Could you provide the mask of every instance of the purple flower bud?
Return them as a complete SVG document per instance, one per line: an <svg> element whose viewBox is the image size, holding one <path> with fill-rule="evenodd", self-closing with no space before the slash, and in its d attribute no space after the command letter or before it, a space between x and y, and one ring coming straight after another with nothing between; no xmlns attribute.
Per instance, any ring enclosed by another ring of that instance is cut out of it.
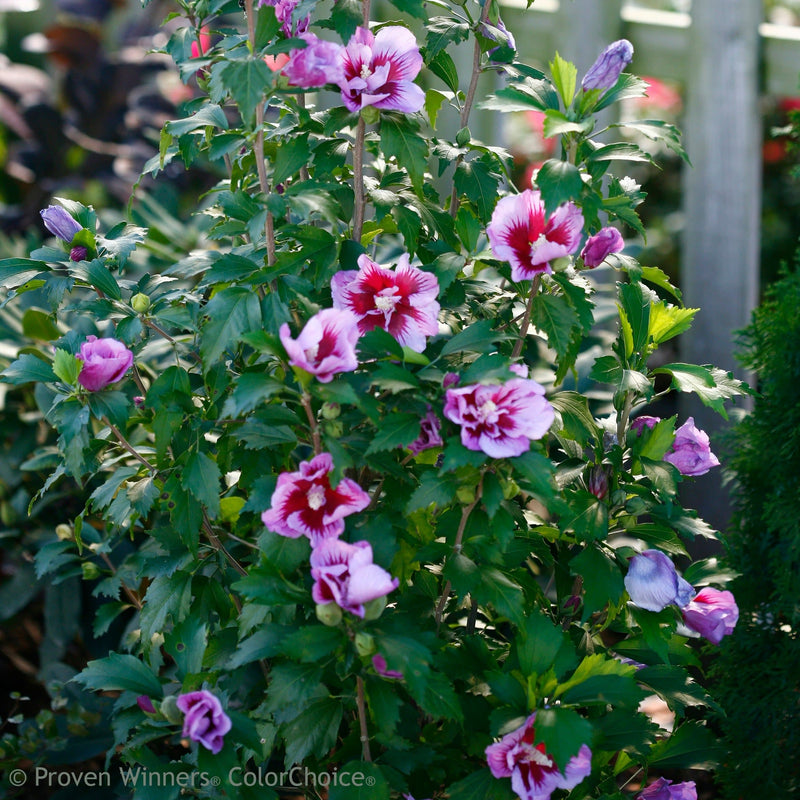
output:
<svg viewBox="0 0 800 800"><path fill-rule="evenodd" d="M230 718L225 714L219 701L212 693L206 690L201 690L180 695L177 700L177 708L184 713L183 735L201 744L215 754L219 753L223 746L223 736L231 730L232 724Z"/></svg>
<svg viewBox="0 0 800 800"><path fill-rule="evenodd" d="M451 372L445 373L442 383L442 387L446 389L450 387L457 386L460 381L460 377L457 373Z"/></svg>
<svg viewBox="0 0 800 800"><path fill-rule="evenodd" d="M612 253L620 252L624 247L624 239L615 227L604 227L597 234L590 236L580 254L586 267L593 268L598 266Z"/></svg>
<svg viewBox="0 0 800 800"><path fill-rule="evenodd" d="M137 395L138 396L134 396L133 400L135 407L140 409L145 406L145 397Z"/></svg>
<svg viewBox="0 0 800 800"><path fill-rule="evenodd" d="M719 459L711 452L709 437L705 432L695 427L693 418L689 417L686 422L675 431L675 437L671 451L664 455L664 460L674 465L685 476L698 476L707 473L711 468L720 465Z"/></svg>
<svg viewBox="0 0 800 800"><path fill-rule="evenodd" d="M120 380L133 364L133 353L121 342L112 338L105 338L99 339L91 334L81 346L78 358L83 361L83 366L78 377L78 382L89 391L99 391Z"/></svg>
<svg viewBox="0 0 800 800"><path fill-rule="evenodd" d="M479 30L480 34L485 38L496 43L497 46L490 49L487 54L490 61L492 57L496 52L502 48L508 48L513 51L517 50L515 40L513 35L505 26L502 19L498 18L497 23L492 25L482 21Z"/></svg>
<svg viewBox="0 0 800 800"><path fill-rule="evenodd" d="M582 81L581 88L585 91L596 89L607 90L614 86L623 70L631 62L633 55L633 46L627 39L621 39L607 46L587 72Z"/></svg>
<svg viewBox="0 0 800 800"><path fill-rule="evenodd" d="M682 608L690 601L694 594L694 589L687 581L677 574L675 567L667 555L657 550L646 550L632 558L624 582L632 603L641 608L658 613L672 603Z"/></svg>
<svg viewBox="0 0 800 800"><path fill-rule="evenodd" d="M87 248L84 246L76 246L71 248L70 253L70 259L74 262L79 262L85 260L87 256Z"/></svg>
<svg viewBox="0 0 800 800"><path fill-rule="evenodd" d="M155 714L156 710L151 700L148 696L144 695L137 696L137 703L142 711L148 714Z"/></svg>
<svg viewBox="0 0 800 800"><path fill-rule="evenodd" d="M645 428L653 429L657 423L661 421L660 417L643 415L631 420L630 427L636 434L641 436Z"/></svg>
<svg viewBox="0 0 800 800"><path fill-rule="evenodd" d="M68 244L70 244L76 233L82 230L82 226L62 207L52 205L40 211L41 216L45 227L49 232Z"/></svg>
<svg viewBox="0 0 800 800"><path fill-rule="evenodd" d="M606 497L609 488L608 477L608 473L605 467L596 464L590 471L588 481L588 490L600 500Z"/></svg>

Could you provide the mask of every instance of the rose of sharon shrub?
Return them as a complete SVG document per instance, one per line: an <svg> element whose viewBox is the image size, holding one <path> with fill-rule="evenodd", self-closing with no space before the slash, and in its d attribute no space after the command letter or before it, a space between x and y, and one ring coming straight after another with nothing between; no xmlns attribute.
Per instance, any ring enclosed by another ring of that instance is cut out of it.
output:
<svg viewBox="0 0 800 800"><path fill-rule="evenodd" d="M494 778L511 778L511 786L520 800L547 800L555 789L572 789L591 773L591 751L587 745L582 745L577 755L569 760L563 773L559 770L554 760L546 751L543 743L535 744L535 713L528 717L524 725L486 748L487 762Z"/></svg>
<svg viewBox="0 0 800 800"><path fill-rule="evenodd" d="M99 338L91 334L81 346L80 351L77 357L83 362L77 381L86 389L90 391L99 391L114 383L118 382L133 365L133 353L121 342L112 338Z"/></svg>
<svg viewBox="0 0 800 800"><path fill-rule="evenodd" d="M184 713L183 735L198 743L215 754L219 753L223 746L225 734L230 731L232 724L230 719L224 711L217 697L207 690L200 690L193 692L182 694L177 698L177 708Z"/></svg>

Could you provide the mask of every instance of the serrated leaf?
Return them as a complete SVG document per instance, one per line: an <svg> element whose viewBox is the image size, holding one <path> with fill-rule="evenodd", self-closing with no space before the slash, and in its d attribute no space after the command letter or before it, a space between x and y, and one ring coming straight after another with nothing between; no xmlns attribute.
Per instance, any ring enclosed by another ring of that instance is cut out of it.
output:
<svg viewBox="0 0 800 800"><path fill-rule="evenodd" d="M580 320L577 313L563 296L541 293L535 298L533 308L532 323L546 334L548 343L559 356L563 357L568 352L574 329L580 326Z"/></svg>
<svg viewBox="0 0 800 800"><path fill-rule="evenodd" d="M73 680L94 691L129 691L152 698L159 699L163 696L162 686L157 676L139 659L130 654L111 653L108 657L91 661L87 665Z"/></svg>
<svg viewBox="0 0 800 800"><path fill-rule="evenodd" d="M648 335L654 345L658 345L684 332L690 328L694 317L699 309L677 307L663 302L651 303Z"/></svg>
<svg viewBox="0 0 800 800"><path fill-rule="evenodd" d="M560 204L577 199L582 191L583 183L579 169L575 165L556 159L549 159L542 164L537 174L536 184L540 190L545 203L546 214L552 214Z"/></svg>
<svg viewBox="0 0 800 800"><path fill-rule="evenodd" d="M750 393L749 386L723 370L715 367L677 363L673 363L653 370L653 374L667 374L672 376L672 387L680 391L695 393L703 403L727 419L727 412L724 406L725 400L741 395Z"/></svg>
<svg viewBox="0 0 800 800"><path fill-rule="evenodd" d="M543 742L547 753L553 758L559 768L563 772L569 759L577 754L582 745L592 743L593 729L591 723L579 715L576 711L566 708L554 708L538 710L534 726L536 743Z"/></svg>
<svg viewBox="0 0 800 800"><path fill-rule="evenodd" d="M549 65L553 80L557 90L561 98L565 108L569 107L574 97L577 80L577 67L572 63L565 60L556 52L554 59Z"/></svg>
<svg viewBox="0 0 800 800"><path fill-rule="evenodd" d="M286 744L285 763L287 768L300 763L310 754L325 754L332 748L336 741L343 714L343 708L341 700L333 698L322 698L311 702L295 719L281 727L281 734Z"/></svg>
<svg viewBox="0 0 800 800"><path fill-rule="evenodd" d="M210 516L214 518L218 516L220 508L219 499L221 473L215 461L201 451L194 451L188 458L180 477L181 485L206 507Z"/></svg>
<svg viewBox="0 0 800 800"><path fill-rule="evenodd" d="M210 369L219 359L226 349L237 344L244 333L260 330L262 326L261 307L257 293L242 287L229 287L215 294L204 309L204 315L209 318L202 328L203 334L200 347L205 369Z"/></svg>
<svg viewBox="0 0 800 800"><path fill-rule="evenodd" d="M381 452L405 446L417 439L420 434L420 418L415 414L394 413L387 417L376 435L372 440L364 455L370 455L377 452Z"/></svg>
<svg viewBox="0 0 800 800"><path fill-rule="evenodd" d="M491 217L497 195L500 178L484 160L480 159L472 161L464 161L457 166L454 178L454 184L459 195L467 197L476 207L479 219L486 223Z"/></svg>
<svg viewBox="0 0 800 800"><path fill-rule="evenodd" d="M20 385L32 382L53 382L57 379L50 364L46 361L31 354L24 354L9 365L0 375L3 381L15 385Z"/></svg>
<svg viewBox="0 0 800 800"><path fill-rule="evenodd" d="M650 766L659 769L697 769L710 770L717 767L725 753L722 744L712 732L700 722L690 721L683 724L667 739L653 745L649 761Z"/></svg>
<svg viewBox="0 0 800 800"><path fill-rule="evenodd" d="M239 109L245 125L250 125L253 114L257 105L263 101L265 89L273 84L273 75L262 58L255 57L228 62L221 74L221 82L229 92Z"/></svg>
<svg viewBox="0 0 800 800"><path fill-rule="evenodd" d="M583 576L584 601L582 618L584 622L594 613L603 609L609 604L617 604L623 596L624 590L623 577L619 566L605 551L595 546L589 545L580 553L569 562L570 573Z"/></svg>
<svg viewBox="0 0 800 800"><path fill-rule="evenodd" d="M58 378L68 384L75 385L84 363L74 355L62 349L57 348L54 355L53 366L53 371Z"/></svg>
<svg viewBox="0 0 800 800"><path fill-rule="evenodd" d="M387 158L394 157L400 167L406 170L417 193L421 193L425 173L427 165L428 149L427 140L419 134L419 124L409 118L398 118L387 116L382 116L380 126L380 133L381 149Z"/></svg>

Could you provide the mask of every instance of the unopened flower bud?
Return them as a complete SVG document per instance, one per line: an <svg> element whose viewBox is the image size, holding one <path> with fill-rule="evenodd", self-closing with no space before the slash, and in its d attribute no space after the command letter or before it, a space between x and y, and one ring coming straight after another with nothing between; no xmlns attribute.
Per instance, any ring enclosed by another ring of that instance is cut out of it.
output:
<svg viewBox="0 0 800 800"><path fill-rule="evenodd" d="M81 566L83 578L85 580L95 580L101 576L101 573L98 567L92 562L83 562Z"/></svg>
<svg viewBox="0 0 800 800"><path fill-rule="evenodd" d="M326 435L332 438L339 438L343 435L344 429L342 422L338 420L331 421L326 421L323 427Z"/></svg>
<svg viewBox="0 0 800 800"><path fill-rule="evenodd" d="M325 625L329 627L335 627L341 622L343 614L341 608L334 603L327 603L325 604L317 604L315 611L318 620Z"/></svg>
<svg viewBox="0 0 800 800"><path fill-rule="evenodd" d="M476 498L476 491L474 486L462 486L457 489L456 496L459 502L463 504L468 505L474 502Z"/></svg>
<svg viewBox="0 0 800 800"><path fill-rule="evenodd" d="M142 293L136 293L131 300L131 307L138 313L145 313L150 308L151 304L150 298L146 295Z"/></svg>
<svg viewBox="0 0 800 800"><path fill-rule="evenodd" d="M73 529L71 525L65 523L61 523L56 526L55 531L57 538L62 541L68 541L73 539Z"/></svg>
<svg viewBox="0 0 800 800"><path fill-rule="evenodd" d="M607 469L602 466L596 464L590 471L588 479L588 490L599 499L604 499L608 493L609 486Z"/></svg>
<svg viewBox="0 0 800 800"><path fill-rule="evenodd" d="M153 715L157 713L156 709L153 704L151 698L146 695L141 695L137 697L137 704L144 713Z"/></svg>
<svg viewBox="0 0 800 800"><path fill-rule="evenodd" d="M456 144L460 147L464 147L470 142L472 137L469 127L463 127L457 132L456 137Z"/></svg>
<svg viewBox="0 0 800 800"><path fill-rule="evenodd" d="M587 91L595 89L607 90L614 86L623 70L631 62L633 55L633 46L627 39L621 39L607 46L587 72L582 81L582 90Z"/></svg>
<svg viewBox="0 0 800 800"><path fill-rule="evenodd" d="M376 652L376 645L374 639L369 633L359 632L355 636L354 642L357 652L362 657L367 657Z"/></svg>
<svg viewBox="0 0 800 800"><path fill-rule="evenodd" d="M170 723L175 724L182 724L184 715L177 706L177 698L173 695L169 695L162 700L160 704L159 710Z"/></svg>
<svg viewBox="0 0 800 800"><path fill-rule="evenodd" d="M381 596L370 601L364 604L365 613L363 618L368 621L377 619L382 615L387 603L386 596Z"/></svg>
<svg viewBox="0 0 800 800"><path fill-rule="evenodd" d="M76 246L71 248L69 256L71 261L76 262L80 262L86 260L87 256L87 248L84 246Z"/></svg>
<svg viewBox="0 0 800 800"><path fill-rule="evenodd" d="M339 417L341 412L341 408L339 404L334 402L325 402L321 408L321 416L327 420L333 420Z"/></svg>
<svg viewBox="0 0 800 800"><path fill-rule="evenodd" d="M520 488L516 481L512 479L507 480L502 482L502 486L503 496L505 500L511 500L520 494Z"/></svg>

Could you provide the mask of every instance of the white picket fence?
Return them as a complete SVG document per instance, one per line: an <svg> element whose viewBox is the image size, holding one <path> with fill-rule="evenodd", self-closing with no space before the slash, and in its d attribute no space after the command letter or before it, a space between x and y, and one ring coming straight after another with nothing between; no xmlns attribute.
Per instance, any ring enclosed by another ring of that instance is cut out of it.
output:
<svg viewBox="0 0 800 800"><path fill-rule="evenodd" d="M663 12L634 7L619 0L536 0L528 10L525 0L501 0L503 19L515 35L521 60L544 66L555 50L584 71L608 42L624 37L633 43L635 51L631 72L680 82L685 88L684 140L694 167L686 169L683 182L685 220L680 281L687 305L702 308L691 333L681 337L682 360L695 363L709 363L735 370L735 332L745 326L757 301L759 266L762 119L760 102L763 95L800 96L800 29L763 23L762 0L694 0L691 14ZM717 475L716 485L706 477L689 500L714 526L724 530L729 514L729 501ZM699 426L713 434L719 430L720 418L693 404L682 411L693 414Z"/></svg>

